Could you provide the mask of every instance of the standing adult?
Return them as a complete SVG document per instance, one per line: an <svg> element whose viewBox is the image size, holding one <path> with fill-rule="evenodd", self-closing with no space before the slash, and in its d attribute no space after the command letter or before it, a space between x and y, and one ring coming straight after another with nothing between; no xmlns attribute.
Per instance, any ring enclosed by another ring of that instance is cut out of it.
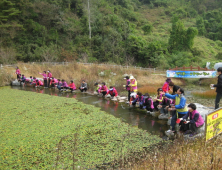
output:
<svg viewBox="0 0 222 170"><path fill-rule="evenodd" d="M222 67L219 67L217 70L218 75L219 73L217 84L213 84L210 86L218 88L216 90L217 93L215 101L215 109L218 109L219 107L219 103L222 96Z"/></svg>
<svg viewBox="0 0 222 170"><path fill-rule="evenodd" d="M167 78L165 83L163 84L162 89L164 92L168 92L170 90L169 83L171 82L171 78Z"/></svg>
<svg viewBox="0 0 222 170"><path fill-rule="evenodd" d="M131 93L132 92L137 92L137 83L136 79L132 76L130 76L130 84L129 85Z"/></svg>
<svg viewBox="0 0 222 170"><path fill-rule="evenodd" d="M126 103L129 103L130 99L130 92L131 94L130 90L130 86L128 85L130 85L130 81L129 76L127 76L123 79L126 79L126 89L128 92L128 102Z"/></svg>
<svg viewBox="0 0 222 170"><path fill-rule="evenodd" d="M21 79L20 78L20 73L21 75L19 68L20 67L16 67L16 72L15 73L17 76L17 80Z"/></svg>
<svg viewBox="0 0 222 170"><path fill-rule="evenodd" d="M51 80L52 76L52 72L51 74L50 70L46 71L48 72L47 76L48 80L48 88L50 85Z"/></svg>
<svg viewBox="0 0 222 170"><path fill-rule="evenodd" d="M41 74L43 76L44 84L44 88L48 88L47 85L47 76L46 71L43 71L43 73L38 73Z"/></svg>

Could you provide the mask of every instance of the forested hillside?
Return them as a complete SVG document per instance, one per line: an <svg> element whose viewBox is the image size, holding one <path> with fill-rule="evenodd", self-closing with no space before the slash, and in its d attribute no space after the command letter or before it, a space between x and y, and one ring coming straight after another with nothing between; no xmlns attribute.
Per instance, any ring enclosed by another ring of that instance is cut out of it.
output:
<svg viewBox="0 0 222 170"><path fill-rule="evenodd" d="M222 60L222 1L216 0L0 0L0 63L14 63L18 61L69 61L98 62L107 62L121 64L129 64L147 67L149 66L165 68L186 65L199 65L204 66L208 60L212 63Z"/></svg>

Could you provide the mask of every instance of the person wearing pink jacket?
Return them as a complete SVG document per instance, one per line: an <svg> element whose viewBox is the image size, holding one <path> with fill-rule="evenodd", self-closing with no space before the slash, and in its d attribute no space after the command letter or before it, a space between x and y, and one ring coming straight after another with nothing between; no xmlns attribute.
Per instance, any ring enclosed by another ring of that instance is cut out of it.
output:
<svg viewBox="0 0 222 170"><path fill-rule="evenodd" d="M18 66L17 68L16 66L16 71L15 73L17 76L18 81L20 79L20 75L21 73Z"/></svg>
<svg viewBox="0 0 222 170"><path fill-rule="evenodd" d="M43 73L38 73L41 74L43 76L44 84L44 88L48 88L47 83L47 76L46 71L43 71Z"/></svg>
<svg viewBox="0 0 222 170"><path fill-rule="evenodd" d="M192 103L191 102L188 106L188 113L184 116L181 118L180 117L181 123L180 121L181 128L180 126L180 131L185 131L184 135L185 134L190 134L189 137L192 137L197 134L197 129L202 126L204 125L204 120L200 114L196 109L196 105Z"/></svg>
<svg viewBox="0 0 222 170"><path fill-rule="evenodd" d="M47 75L48 81L48 85L47 86L49 87L51 82L52 76L52 72L51 74L50 70L46 71L48 72Z"/></svg>
<svg viewBox="0 0 222 170"><path fill-rule="evenodd" d="M76 89L76 87L73 81L71 80L69 85L68 85L70 90L71 90L72 93L74 89L75 91Z"/></svg>
<svg viewBox="0 0 222 170"><path fill-rule="evenodd" d="M106 85L105 82L102 82L102 87L100 88L100 92L98 92L103 94L104 97L107 93L108 91L108 89Z"/></svg>
<svg viewBox="0 0 222 170"><path fill-rule="evenodd" d="M36 87L43 86L43 82L40 80L36 79Z"/></svg>
<svg viewBox="0 0 222 170"><path fill-rule="evenodd" d="M65 88L65 90L70 88L69 87L64 79L62 79L62 83L61 86L58 86L56 87L60 90L64 90Z"/></svg>
<svg viewBox="0 0 222 170"><path fill-rule="evenodd" d="M52 77L50 81L50 84L53 89L56 85L57 82L58 84L58 80L53 77Z"/></svg>

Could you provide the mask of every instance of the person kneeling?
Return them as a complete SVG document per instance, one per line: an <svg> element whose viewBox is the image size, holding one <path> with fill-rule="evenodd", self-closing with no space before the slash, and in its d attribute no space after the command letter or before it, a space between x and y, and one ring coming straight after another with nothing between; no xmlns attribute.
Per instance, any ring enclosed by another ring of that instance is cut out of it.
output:
<svg viewBox="0 0 222 170"><path fill-rule="evenodd" d="M196 105L192 103L188 105L188 113L184 116L181 118L179 119L181 119L180 126L181 124L180 131L185 132L184 134L191 134L188 136L192 137L197 134L197 129L202 126L203 126L204 122L204 120L201 116L200 114L196 109ZM186 119L190 118L189 119L189 120Z"/></svg>
<svg viewBox="0 0 222 170"><path fill-rule="evenodd" d="M60 87L58 86L56 87L60 90L64 90L69 89L69 87L64 79L62 79L62 83Z"/></svg>
<svg viewBox="0 0 222 170"><path fill-rule="evenodd" d="M147 111L147 113L152 113L154 110L153 100L152 99L148 93L147 92L144 96L145 100L143 108L145 108Z"/></svg>
<svg viewBox="0 0 222 170"><path fill-rule="evenodd" d="M137 97L134 101L133 99L132 105L136 105L137 104L140 108L141 109L142 109L145 102L144 96L143 96L141 92L139 92L137 93Z"/></svg>
<svg viewBox="0 0 222 170"><path fill-rule="evenodd" d="M110 94L112 98L113 97L117 97L118 95L117 90L114 88L116 87L110 86L110 88L107 94L106 95Z"/></svg>
<svg viewBox="0 0 222 170"><path fill-rule="evenodd" d="M83 80L80 87L79 86L79 90L82 92L85 91L86 93L87 89L87 82L86 84L85 80Z"/></svg>
<svg viewBox="0 0 222 170"><path fill-rule="evenodd" d="M106 84L105 86L105 82L103 82L102 85L101 89L100 87L100 92L98 92L104 96L107 94L108 90Z"/></svg>

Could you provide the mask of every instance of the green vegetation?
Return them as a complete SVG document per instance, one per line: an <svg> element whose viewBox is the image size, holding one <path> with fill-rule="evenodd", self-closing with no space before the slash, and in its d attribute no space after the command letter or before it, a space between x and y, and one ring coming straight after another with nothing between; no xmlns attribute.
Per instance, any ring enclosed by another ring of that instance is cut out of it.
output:
<svg viewBox="0 0 222 170"><path fill-rule="evenodd" d="M22 91L13 90L9 88L0 88L1 97L0 102L0 139L0 169L73 169L79 166L83 169L95 169L96 166L100 167L105 162L107 167L117 163L129 160L133 156L136 160L146 148L150 148L161 141L159 137L151 135L143 130L131 127L127 124L93 106L86 105L74 99L71 99Z"/></svg>
<svg viewBox="0 0 222 170"><path fill-rule="evenodd" d="M18 61L69 61L98 62L108 62L120 64L133 64L146 67L150 66L166 68L185 65L199 65L203 67L209 60L212 64L221 60L222 46L222 16L222 1L200 0L194 0L190 1L184 0L123 0L119 1L115 0L86 0L82 1L78 0L63 1L55 0L2 0L0 3L0 33L1 37L0 46L0 63L12 63ZM178 55L177 62L174 61Z"/></svg>

